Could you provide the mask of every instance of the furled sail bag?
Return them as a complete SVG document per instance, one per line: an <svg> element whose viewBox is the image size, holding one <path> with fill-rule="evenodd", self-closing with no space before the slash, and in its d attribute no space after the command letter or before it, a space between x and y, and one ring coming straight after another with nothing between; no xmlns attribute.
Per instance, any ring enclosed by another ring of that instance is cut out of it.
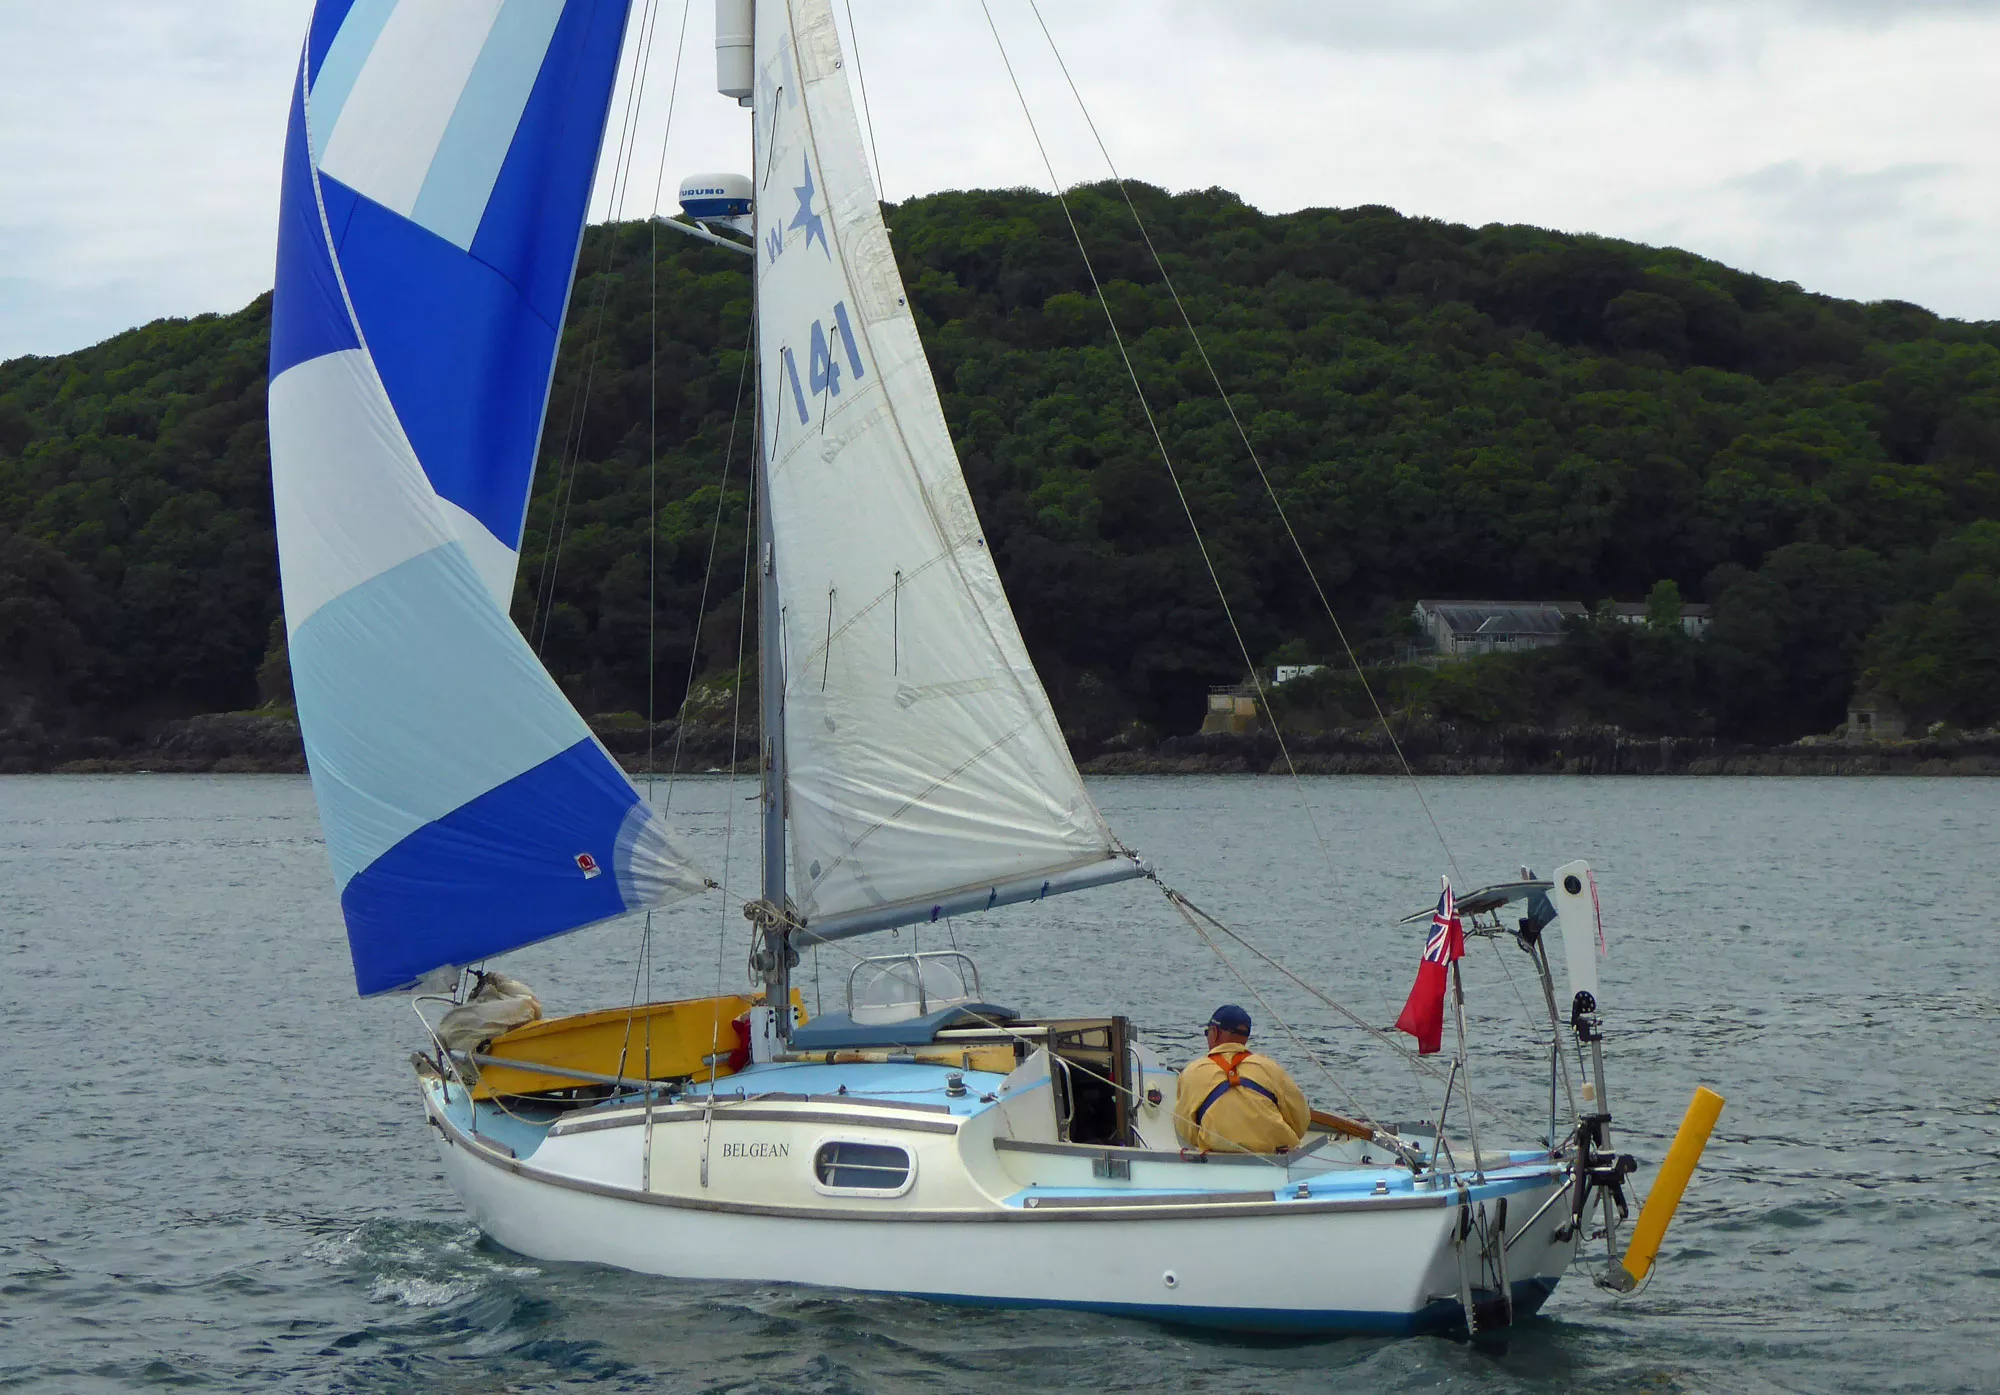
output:
<svg viewBox="0 0 2000 1395"><path fill-rule="evenodd" d="M448 1010L439 1021L434 1037L450 1051L484 1051L494 1038L542 1018L541 1003L527 985L503 973L489 971L480 974L477 985L464 1002Z"/></svg>

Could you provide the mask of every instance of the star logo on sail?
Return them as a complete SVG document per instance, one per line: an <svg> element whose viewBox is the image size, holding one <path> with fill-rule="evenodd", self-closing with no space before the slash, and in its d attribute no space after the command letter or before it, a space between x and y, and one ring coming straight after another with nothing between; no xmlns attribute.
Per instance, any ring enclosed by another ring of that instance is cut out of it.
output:
<svg viewBox="0 0 2000 1395"><path fill-rule="evenodd" d="M808 247L816 236L830 260L831 253L824 226L824 218L811 210L816 190L810 159L802 156L804 184L794 187L799 200L799 208L788 225L788 230L803 229Z"/></svg>

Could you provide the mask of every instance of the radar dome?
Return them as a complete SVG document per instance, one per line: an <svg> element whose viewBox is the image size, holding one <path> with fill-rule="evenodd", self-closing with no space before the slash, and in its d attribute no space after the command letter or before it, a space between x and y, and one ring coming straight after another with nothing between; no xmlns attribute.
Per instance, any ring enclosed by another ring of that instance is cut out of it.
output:
<svg viewBox="0 0 2000 1395"><path fill-rule="evenodd" d="M748 177L735 174L696 174L684 178L680 184L679 199L682 210L686 215L698 221L730 222L748 215L752 207L753 183Z"/></svg>

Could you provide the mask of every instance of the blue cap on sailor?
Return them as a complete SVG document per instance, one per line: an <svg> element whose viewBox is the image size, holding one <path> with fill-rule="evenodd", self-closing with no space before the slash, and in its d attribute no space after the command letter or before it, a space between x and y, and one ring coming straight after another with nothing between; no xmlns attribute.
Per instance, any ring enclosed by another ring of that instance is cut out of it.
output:
<svg viewBox="0 0 2000 1395"><path fill-rule="evenodd" d="M1217 1008L1206 1025L1233 1034L1241 1035L1247 1038L1250 1034L1252 1025L1250 1017L1246 1010L1237 1005L1227 1004Z"/></svg>

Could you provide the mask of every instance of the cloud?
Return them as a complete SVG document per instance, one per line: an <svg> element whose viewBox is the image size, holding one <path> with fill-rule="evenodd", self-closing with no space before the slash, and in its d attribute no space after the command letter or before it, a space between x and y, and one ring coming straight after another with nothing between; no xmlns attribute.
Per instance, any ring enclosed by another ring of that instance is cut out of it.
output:
<svg viewBox="0 0 2000 1395"><path fill-rule="evenodd" d="M131 326L132 305L145 301L147 286L133 279L110 280L83 287L67 287L24 278L0 276L0 361L32 353L54 353L100 341Z"/></svg>
<svg viewBox="0 0 2000 1395"><path fill-rule="evenodd" d="M275 252L275 202L287 91L309 8L308 0L94 0L90 5L0 6L0 273L15 283L0 318L0 357L64 351L152 318L238 308L270 285Z"/></svg>
<svg viewBox="0 0 2000 1395"><path fill-rule="evenodd" d="M1989 68L2000 39L2000 5L1988 0L1239 0L1038 0L1121 170L1167 188L1230 187L1266 210L1379 203L1460 223L1521 222L1674 244L1833 294L1908 299L1963 317L2000 317L2000 272L1986 251L2000 238L2000 89ZM93 0L86 6L0 3L0 309L0 355L62 352L157 316L233 310L270 286L283 114L311 0ZM979 7L921 0L856 2L886 196L1046 182ZM747 116L711 90L712 4L693 0L666 175L668 205L679 173L747 164ZM992 0L993 12L1063 182L1102 178L1106 169L1024 0ZM627 217L650 210L682 0L663 0ZM606 212L614 131L594 208Z"/></svg>
<svg viewBox="0 0 2000 1395"><path fill-rule="evenodd" d="M1782 0L1784 7L1805 18L1842 23L1875 29L1957 15L1990 15L1992 8L1991 0ZM1704 0L1711 5L1725 0Z"/></svg>
<svg viewBox="0 0 2000 1395"><path fill-rule="evenodd" d="M1264 32L1287 41L1308 41L1346 49L1480 54L1529 48L1553 39L1592 46L1648 38L1669 43L1691 25L1751 22L1759 26L1837 25L1873 30L1953 16L1991 14L1993 0L1752 0L1569 0L1403 0L1392 5L1373 0L1241 0L1227 8L1227 26L1246 32ZM1174 0L1172 11L1183 23L1214 23L1219 9L1207 0Z"/></svg>
<svg viewBox="0 0 2000 1395"><path fill-rule="evenodd" d="M1175 0L1171 8L1178 21L1254 34L1261 32L1288 41L1302 40L1353 50L1387 50L1472 54L1534 42L1591 7L1586 0L1518 0L1508 5L1482 0L1409 0L1387 5L1365 0L1252 0L1230 7L1227 21L1219 21L1216 7L1203 0Z"/></svg>
<svg viewBox="0 0 2000 1395"><path fill-rule="evenodd" d="M1724 188L1742 194L1764 205L1764 217L1851 235L1871 230L1875 224L1908 220L1924 194L1958 171L1958 166L1937 162L1910 162L1871 171L1852 171L1833 165L1814 166L1794 158L1722 181ZM1955 224L1936 224L1942 230Z"/></svg>
<svg viewBox="0 0 2000 1395"><path fill-rule="evenodd" d="M2000 289L1983 250L1989 228L1974 214L1976 182L1961 164L1933 161L1906 162L1870 169L1793 159L1763 165L1684 194L1682 202L1705 209L1705 227L1658 225L1649 240L1671 241L1815 290L1865 300L1905 300L1978 318L2000 317Z"/></svg>

